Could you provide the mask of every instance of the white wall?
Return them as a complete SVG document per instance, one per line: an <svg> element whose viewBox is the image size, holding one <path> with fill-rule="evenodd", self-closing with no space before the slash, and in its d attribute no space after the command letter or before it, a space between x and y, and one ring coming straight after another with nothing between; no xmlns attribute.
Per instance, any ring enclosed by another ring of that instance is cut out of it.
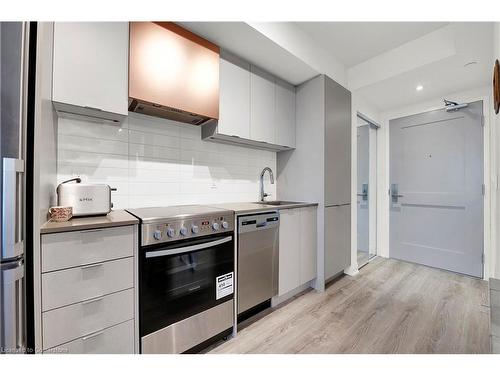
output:
<svg viewBox="0 0 500 375"><path fill-rule="evenodd" d="M276 172L276 154L272 152L202 141L200 127L142 115L130 113L127 119L119 126L69 118L59 118L58 135L58 182L78 176L86 182L105 183L119 190L111 195L115 208L232 202L258 200L260 171L267 165ZM271 185L266 175L265 190L271 194L271 199L276 198L276 185Z"/></svg>
<svg viewBox="0 0 500 375"><path fill-rule="evenodd" d="M500 278L500 230L496 229L496 233L491 238L495 240L492 244L492 262L491 277ZM492 117L492 130L497 132L495 134L494 160L496 163L495 169L497 177L500 174L500 160L497 159L500 157L500 131L496 130L500 128L500 114L496 115L492 109L491 115ZM493 45L494 59L500 60L500 23L494 23L494 47ZM495 196L496 200L496 204L494 206L494 215L491 216L495 218L493 224L500 223L500 218L496 215L500 214L500 209L498 209L498 204L500 201L500 192L498 189L498 182L495 181L497 189Z"/></svg>
<svg viewBox="0 0 500 375"><path fill-rule="evenodd" d="M497 190L496 184L497 176L495 162L495 146L493 142L496 138L496 130L491 125L491 87L483 87L478 89L444 95L447 99L460 102L470 102L482 100L485 119L484 136L484 173L485 193L484 226L485 234L484 238L485 260L484 278L490 277L494 268L494 248L496 248L496 206L496 194L491 194ZM378 255L389 258L389 197L387 193L389 185L389 120L433 110L443 107L443 97L437 98L402 108L397 108L380 114L382 120L378 140L379 151L378 156L379 160L378 189L380 193L378 197L378 225L379 229L377 241Z"/></svg>

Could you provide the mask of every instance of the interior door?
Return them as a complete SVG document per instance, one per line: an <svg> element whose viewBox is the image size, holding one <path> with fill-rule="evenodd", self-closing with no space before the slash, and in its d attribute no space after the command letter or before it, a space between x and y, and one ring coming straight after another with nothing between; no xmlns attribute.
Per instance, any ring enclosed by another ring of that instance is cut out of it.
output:
<svg viewBox="0 0 500 375"><path fill-rule="evenodd" d="M479 277L483 276L483 153L482 101L471 103L465 108L455 111L437 110L390 121L390 257Z"/></svg>

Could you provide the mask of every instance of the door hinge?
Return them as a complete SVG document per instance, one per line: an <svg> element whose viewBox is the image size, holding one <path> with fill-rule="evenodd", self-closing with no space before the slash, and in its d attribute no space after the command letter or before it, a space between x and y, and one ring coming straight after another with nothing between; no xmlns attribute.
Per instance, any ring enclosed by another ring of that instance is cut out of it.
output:
<svg viewBox="0 0 500 375"><path fill-rule="evenodd" d="M485 185L483 182L482 187L482 194L484 197L485 193Z"/></svg>
<svg viewBox="0 0 500 375"><path fill-rule="evenodd" d="M485 116L483 115L481 115L481 126L484 127L485 125Z"/></svg>
<svg viewBox="0 0 500 375"><path fill-rule="evenodd" d="M484 249L483 247L482 260L483 265L485 262L485 258Z"/></svg>

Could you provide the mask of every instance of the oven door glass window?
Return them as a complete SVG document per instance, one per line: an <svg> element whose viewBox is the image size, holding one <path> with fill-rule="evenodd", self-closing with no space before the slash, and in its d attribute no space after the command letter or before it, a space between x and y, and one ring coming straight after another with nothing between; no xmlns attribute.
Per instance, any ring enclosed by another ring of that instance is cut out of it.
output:
<svg viewBox="0 0 500 375"><path fill-rule="evenodd" d="M154 332L169 325L201 312L233 298L233 293L217 298L217 277L234 272L234 244L232 236L225 235L212 236L208 239L186 240L170 244L150 246L141 249L140 280L140 311L141 315L140 324L141 336ZM233 275L233 291L234 289L234 273Z"/></svg>

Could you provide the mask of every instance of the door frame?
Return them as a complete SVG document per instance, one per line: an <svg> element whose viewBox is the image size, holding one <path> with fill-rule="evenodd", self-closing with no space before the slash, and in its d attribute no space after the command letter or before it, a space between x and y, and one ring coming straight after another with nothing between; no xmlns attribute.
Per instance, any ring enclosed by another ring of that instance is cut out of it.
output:
<svg viewBox="0 0 500 375"><path fill-rule="evenodd" d="M495 143L496 135L496 130L490 126L493 117L489 87L485 87L465 92L443 95L450 100L469 103L482 100L484 121L483 134L483 181L485 188L485 192L483 200L483 243L484 247L483 278L485 280L494 275L494 253L496 246L496 237L497 233L496 224L496 194L491 194L497 190L496 155ZM382 113L382 126L378 133L378 149L379 171L378 198L377 243L378 255L389 259L389 197L388 192L390 183L389 178L389 152L390 148L389 139L389 121L398 118L418 114L443 108L442 96L435 99L410 106Z"/></svg>
<svg viewBox="0 0 500 375"><path fill-rule="evenodd" d="M356 111L356 126L354 129L354 133L356 137L353 138L356 144L356 159L355 164L353 161L353 171L352 175L355 176L355 183L353 183L354 196L353 203L356 202L357 188L357 175L358 169L357 150L357 127L366 125L358 125L357 119L358 117L368 123L370 129L374 129L375 131L376 149L374 165L375 165L375 174L376 178L374 186L375 186L375 199L373 199L375 214L375 225L373 229L369 222L369 227L375 235L375 253L367 262L360 265L357 262L357 227L358 229L357 222L358 218L357 211L357 205L352 204L352 210L356 213L351 215L356 218L353 226L356 239L356 248L354 249L356 262L356 268L358 269L369 263L371 261L379 254L379 242L378 238L379 234L379 222L378 224L379 216L379 198L378 200L380 179L379 174L379 133L380 128L381 130L381 125L362 113L363 112ZM372 155L370 152L369 159Z"/></svg>

